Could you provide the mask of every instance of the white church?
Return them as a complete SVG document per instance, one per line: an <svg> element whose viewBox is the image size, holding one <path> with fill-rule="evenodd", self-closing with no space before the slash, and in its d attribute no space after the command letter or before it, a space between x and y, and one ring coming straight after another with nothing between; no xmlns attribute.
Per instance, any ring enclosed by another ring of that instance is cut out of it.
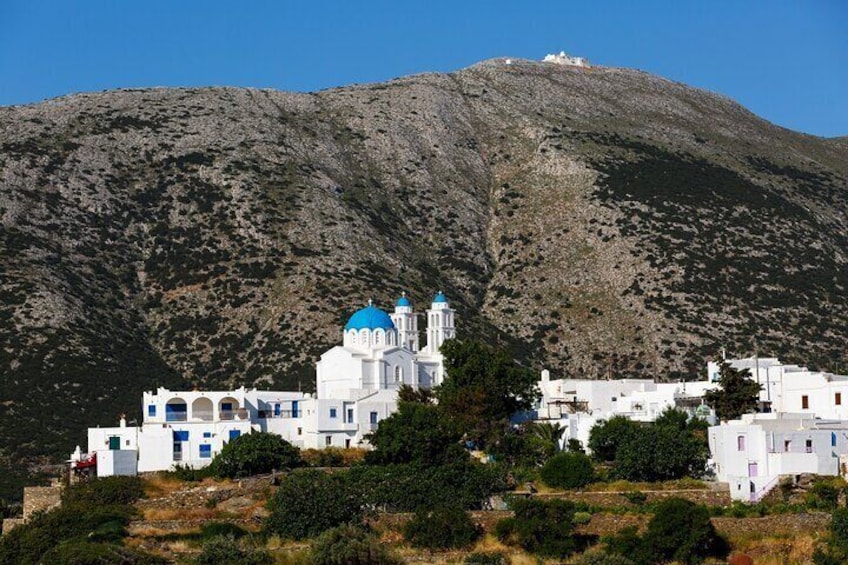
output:
<svg viewBox="0 0 848 565"><path fill-rule="evenodd" d="M342 343L322 354L316 365L316 394L241 388L229 391L171 391L161 387L154 392L144 392L142 400L143 420L141 426L127 426L123 417L118 427L88 429L88 454L78 447L71 457L71 468L94 471L100 476L172 469L176 464L203 467L232 439L255 430L275 433L300 448L361 447L368 443L365 436L375 430L380 421L396 411L399 386L406 384L415 389L434 387L444 380L443 359L439 349L446 339L455 338L455 313L442 291L435 295L426 314L426 345L419 348L418 315L405 294L399 298L392 313L388 313L371 303L351 316L344 328Z"/></svg>

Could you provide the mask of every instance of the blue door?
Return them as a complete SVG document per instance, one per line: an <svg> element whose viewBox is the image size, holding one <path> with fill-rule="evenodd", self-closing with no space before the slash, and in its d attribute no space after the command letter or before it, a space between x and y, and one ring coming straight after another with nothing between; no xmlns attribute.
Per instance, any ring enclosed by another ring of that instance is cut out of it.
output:
<svg viewBox="0 0 848 565"><path fill-rule="evenodd" d="M279 403L275 403L273 412L274 416L279 417L281 412L281 406Z"/></svg>
<svg viewBox="0 0 848 565"><path fill-rule="evenodd" d="M292 417L295 418L299 417L299 405L298 401L292 401Z"/></svg>

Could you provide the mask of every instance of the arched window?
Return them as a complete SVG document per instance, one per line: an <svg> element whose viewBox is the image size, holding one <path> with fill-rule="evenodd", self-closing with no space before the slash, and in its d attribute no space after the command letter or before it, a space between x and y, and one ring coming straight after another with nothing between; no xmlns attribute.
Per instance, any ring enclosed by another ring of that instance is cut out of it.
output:
<svg viewBox="0 0 848 565"><path fill-rule="evenodd" d="M383 342L383 336L384 332L383 331L379 329L375 331L375 344L380 346Z"/></svg>
<svg viewBox="0 0 848 565"><path fill-rule="evenodd" d="M357 342L357 335L355 330L350 330L349 335L350 343L355 345Z"/></svg>
<svg viewBox="0 0 848 565"><path fill-rule="evenodd" d="M395 383L399 383L403 382L403 371L402 367L399 365L395 367L394 373Z"/></svg>

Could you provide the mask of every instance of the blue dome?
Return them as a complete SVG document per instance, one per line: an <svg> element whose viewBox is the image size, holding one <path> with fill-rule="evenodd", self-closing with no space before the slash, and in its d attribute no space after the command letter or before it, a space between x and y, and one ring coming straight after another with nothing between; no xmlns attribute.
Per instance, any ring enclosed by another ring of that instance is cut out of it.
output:
<svg viewBox="0 0 848 565"><path fill-rule="evenodd" d="M433 300L433 303L447 303L448 301L446 297L441 290L435 296Z"/></svg>
<svg viewBox="0 0 848 565"><path fill-rule="evenodd" d="M410 307L411 303L409 299L404 295L399 298L396 304L397 307Z"/></svg>
<svg viewBox="0 0 848 565"><path fill-rule="evenodd" d="M387 330L396 328L390 317L386 312L372 305L370 305L352 314L345 327L345 331L367 329L371 330L382 329Z"/></svg>

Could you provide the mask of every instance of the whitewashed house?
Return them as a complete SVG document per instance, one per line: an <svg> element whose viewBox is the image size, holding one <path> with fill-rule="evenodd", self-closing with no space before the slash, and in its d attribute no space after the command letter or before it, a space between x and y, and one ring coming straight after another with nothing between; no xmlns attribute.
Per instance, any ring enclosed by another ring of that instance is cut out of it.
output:
<svg viewBox="0 0 848 565"><path fill-rule="evenodd" d="M118 427L88 429L88 454L78 448L71 456L72 468L96 467L98 476L172 469L176 464L203 467L232 439L255 430L276 433L298 447L309 448L364 446L367 435L377 428L378 423L396 411L398 391L402 385L431 388L444 380L443 358L439 350L445 340L455 337L455 313L444 294L438 291L426 313L427 345L419 350L417 315L405 294L398 300L394 312L389 314L371 304L353 314L344 328L342 344L324 353L316 364L316 394L285 391L265 391L241 388L230 391L173 391L163 388L142 394L142 425L128 427L123 419Z"/></svg>
<svg viewBox="0 0 848 565"><path fill-rule="evenodd" d="M777 358L750 358L726 360L735 369L748 369L751 379L761 384L760 403L763 411L781 412L806 414L829 420L848 420L848 376L810 370L801 366L781 363ZM719 363L709 361L707 370L710 380L715 381L719 374Z"/></svg>
<svg viewBox="0 0 848 565"><path fill-rule="evenodd" d="M744 414L741 419L727 422L709 428L708 437L714 471L718 480L729 483L732 499L747 501L757 501L774 487L782 476L810 473L820 475L844 475L846 456L848 452L848 421L818 419L811 414L770 413Z"/></svg>
<svg viewBox="0 0 848 565"><path fill-rule="evenodd" d="M538 385L542 395L534 414L534 420L558 424L565 429L562 439L563 445L570 439L577 439L585 448L592 427L600 420L607 420L615 416L624 416L637 421L647 422L654 421L665 409L674 408L713 422L714 413L703 401L704 392L717 386L714 382L703 381L660 383L647 379L590 380L582 379L563 379L551 380L549 372L544 370Z"/></svg>
<svg viewBox="0 0 848 565"><path fill-rule="evenodd" d="M590 65L588 59L581 57L568 56L563 50L559 54L548 54L543 58L543 62L556 64L566 66L572 66L588 68Z"/></svg>

